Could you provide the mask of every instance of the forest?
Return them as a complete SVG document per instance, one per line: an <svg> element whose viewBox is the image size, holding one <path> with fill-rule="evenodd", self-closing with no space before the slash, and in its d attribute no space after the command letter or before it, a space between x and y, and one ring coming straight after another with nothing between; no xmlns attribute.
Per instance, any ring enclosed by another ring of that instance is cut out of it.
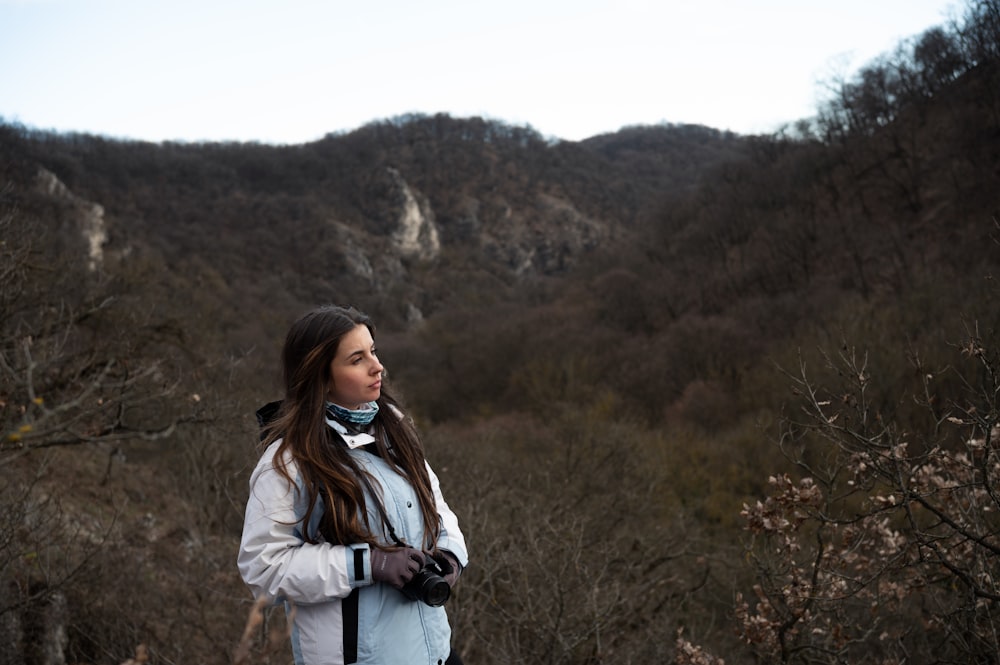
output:
<svg viewBox="0 0 1000 665"><path fill-rule="evenodd" d="M694 125L640 126L571 143L485 119L416 115L382 120L305 145L147 143L0 125L0 665L292 662L283 610L255 605L235 566L250 473L259 454L255 409L280 396L278 355L289 323L319 303L354 304L374 317L381 356L467 536L472 560L448 604L456 648L468 664L676 663L680 665L1000 663L1000 60L1000 1L968 0L955 17L833 82L815 114L771 135L742 136ZM399 230L402 218L421 220L408 237Z"/></svg>

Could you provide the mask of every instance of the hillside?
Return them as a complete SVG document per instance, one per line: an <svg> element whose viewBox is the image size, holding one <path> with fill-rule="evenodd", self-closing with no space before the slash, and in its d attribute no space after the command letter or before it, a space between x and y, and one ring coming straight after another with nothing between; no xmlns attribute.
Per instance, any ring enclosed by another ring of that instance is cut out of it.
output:
<svg viewBox="0 0 1000 665"><path fill-rule="evenodd" d="M649 663L851 662L875 652L885 662L991 661L1000 647L989 629L998 599L996 442L1000 325L995 276L1000 265L1000 13L995 2L971 2L961 24L929 30L842 82L814 119L774 136L741 137L698 126L634 127L579 142L547 142L529 129L443 115L396 118L305 145L147 144L0 126L0 204L4 473L0 568L11 594L0 603L0 639L25 643L0 663L44 662L26 645L53 625L64 628L66 662L120 663L145 642L155 662L228 662L251 607L232 565L255 443L253 409L276 396L277 351L289 320L315 303L351 301L375 316L383 361L427 439L428 454L467 530L474 561L453 601L458 645L469 662ZM253 662L286 662L283 650L269 656L258 633Z"/></svg>
<svg viewBox="0 0 1000 665"><path fill-rule="evenodd" d="M502 280L561 272L596 245L620 241L634 230L639 215L668 193L690 185L707 167L741 154L742 140L700 127L644 128L638 141L627 132L581 144L547 144L531 130L467 119L438 116L401 118L301 146L143 144L114 142L99 137L77 136L15 144L8 149L47 169L77 197L102 205L108 230L107 255L146 250L170 263L196 257L228 284L251 281L262 272L294 270L290 292L306 303L326 298L333 289L371 293L373 301L395 294L400 301L386 315L396 317L408 306L431 306L438 297L421 283L413 268L451 260ZM660 150L666 139L675 145L668 154Z"/></svg>

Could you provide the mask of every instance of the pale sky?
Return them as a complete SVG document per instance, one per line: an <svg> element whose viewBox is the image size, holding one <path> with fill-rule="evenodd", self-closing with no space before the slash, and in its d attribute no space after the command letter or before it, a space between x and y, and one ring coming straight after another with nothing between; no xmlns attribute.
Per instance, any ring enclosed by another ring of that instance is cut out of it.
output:
<svg viewBox="0 0 1000 665"><path fill-rule="evenodd" d="M532 127L547 137L575 140L640 124L695 123L744 134L767 132L813 114L826 94L823 82L856 72L861 66L930 27L946 23L966 5L949 0L492 0L0 0L0 117L29 127L153 141L256 141L264 143L302 143L406 113L447 113L455 117L477 116Z"/></svg>

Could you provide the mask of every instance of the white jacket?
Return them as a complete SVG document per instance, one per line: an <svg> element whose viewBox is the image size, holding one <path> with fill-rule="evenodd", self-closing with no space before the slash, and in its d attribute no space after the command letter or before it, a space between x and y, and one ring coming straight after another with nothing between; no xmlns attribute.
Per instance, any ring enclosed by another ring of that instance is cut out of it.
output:
<svg viewBox="0 0 1000 665"><path fill-rule="evenodd" d="M304 541L301 521L306 511L306 496L295 464L288 458L288 471L297 482L291 487L273 466L277 441L266 449L252 474L238 563L239 571L256 598L267 597L285 603L286 612L293 617L292 648L296 665L420 665L441 665L449 655L451 632L444 607L433 607L406 598L398 589L372 580L368 544L332 545L322 541L314 545ZM349 444L351 456L379 482L386 513L399 538L418 548L423 536L423 520L416 494L411 485L381 458L364 451L363 446L373 441L369 435L350 435L336 422L327 420ZM437 546L454 554L463 567L469 562L466 545L455 515L441 494L438 478L427 465L442 526ZM370 525L382 524L376 505L365 491ZM308 532L315 533L322 510L322 502L312 516ZM379 540L391 544L386 533Z"/></svg>

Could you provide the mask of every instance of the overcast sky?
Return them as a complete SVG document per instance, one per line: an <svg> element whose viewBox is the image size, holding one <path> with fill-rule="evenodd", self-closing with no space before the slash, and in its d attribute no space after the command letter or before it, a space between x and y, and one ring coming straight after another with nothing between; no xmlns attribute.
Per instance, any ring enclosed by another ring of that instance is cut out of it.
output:
<svg viewBox="0 0 1000 665"><path fill-rule="evenodd" d="M625 0L236 0L0 0L0 118L35 128L85 132L145 140L306 142L373 121L413 112L483 117L535 128L545 136L576 140L635 124L696 123L745 134L771 131L781 124L813 115L831 77L850 74L907 38L944 23L965 5L946 0Z"/></svg>

